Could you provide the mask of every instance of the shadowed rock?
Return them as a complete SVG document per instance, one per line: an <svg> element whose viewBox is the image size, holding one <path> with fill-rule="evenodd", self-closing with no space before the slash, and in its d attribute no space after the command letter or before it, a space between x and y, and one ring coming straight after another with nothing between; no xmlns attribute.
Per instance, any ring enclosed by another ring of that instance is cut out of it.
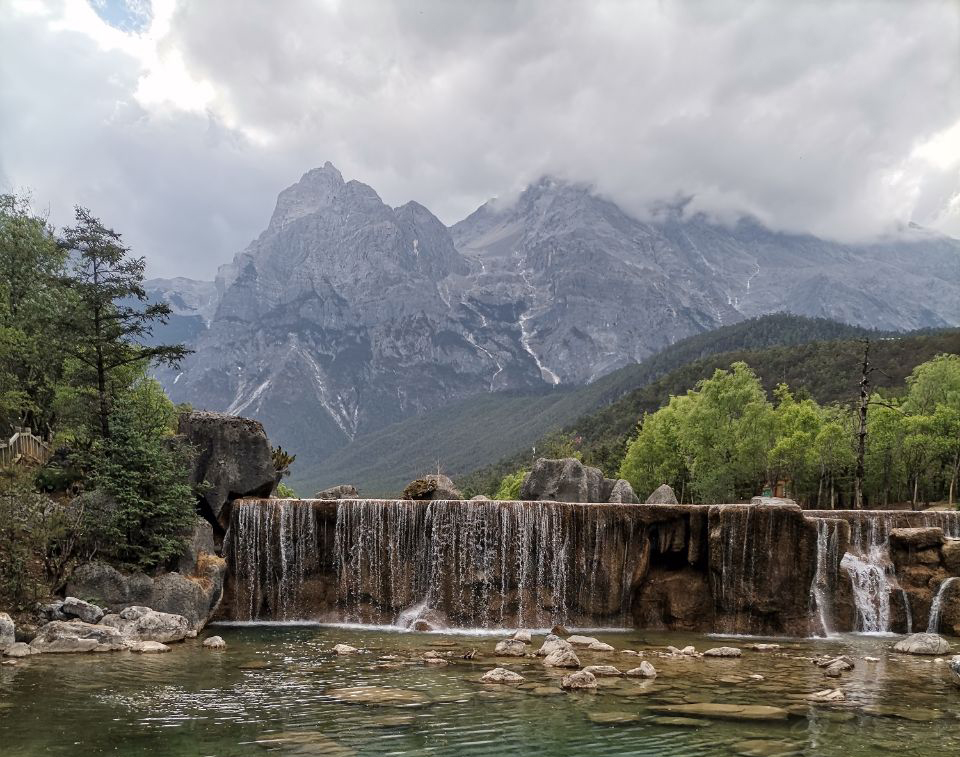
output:
<svg viewBox="0 0 960 757"><path fill-rule="evenodd" d="M403 498L409 500L459 500L463 497L450 478L442 474L432 474L416 480L406 486L403 493Z"/></svg>
<svg viewBox="0 0 960 757"><path fill-rule="evenodd" d="M196 451L189 482L195 487L204 513L226 530L230 520L230 503L235 499L243 497L268 497L276 484L277 475L271 456L271 448L262 424L257 421L226 414L206 412L188 412L180 415L178 431Z"/></svg>

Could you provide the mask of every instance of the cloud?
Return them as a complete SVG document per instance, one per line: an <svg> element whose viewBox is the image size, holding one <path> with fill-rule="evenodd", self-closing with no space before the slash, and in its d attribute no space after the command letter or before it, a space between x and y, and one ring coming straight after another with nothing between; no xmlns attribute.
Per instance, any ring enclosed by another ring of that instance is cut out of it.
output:
<svg viewBox="0 0 960 757"><path fill-rule="evenodd" d="M67 1L42 14L23 4L0 19L0 33L10 64L0 69L0 111L15 116L0 120L0 178L33 188L37 199L50 202L57 222L73 200L87 204L126 234L157 274L208 275L266 225L277 192L309 168L331 159L347 177L368 182L392 205L415 198L452 224L490 196L508 193L545 172L591 183L640 216L657 200L692 195L689 207L727 217L748 211L775 228L860 240L910 220L960 236L960 7L950 1L801 3L741 2L577 2L537 0L476 3L422 0L388 4L371 0L289 0L283 3L155 0L150 26L113 28L83 3ZM113 9L106 19L130 17Z"/></svg>

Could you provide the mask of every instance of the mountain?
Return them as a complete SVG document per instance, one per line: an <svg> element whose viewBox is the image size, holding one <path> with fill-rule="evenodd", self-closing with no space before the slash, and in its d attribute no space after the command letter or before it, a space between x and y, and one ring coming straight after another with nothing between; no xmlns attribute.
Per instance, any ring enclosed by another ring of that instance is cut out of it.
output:
<svg viewBox="0 0 960 757"><path fill-rule="evenodd" d="M449 230L419 203L390 208L369 185L344 179L329 162L280 193L268 227L209 283L179 280L154 284L154 292L181 309L171 327L191 317L190 343L196 350L177 373L160 375L172 397L200 407L250 415L264 421L272 438L299 455L298 463L316 465L350 443L394 423L490 392L566 391L643 360L685 338L757 315L781 310L887 329L939 327L960 323L960 242L908 228L899 239L861 246L841 245L812 237L774 233L747 219L729 227L673 209L648 222L636 219L586 186L546 178L530 186L514 202L490 201Z"/></svg>
<svg viewBox="0 0 960 757"><path fill-rule="evenodd" d="M744 321L684 339L638 364L628 365L587 385L551 387L537 390L484 393L399 422L360 437L322 461L298 460L290 482L296 490L306 494L347 481L359 487L366 496L394 496L408 482L441 466L445 473L457 477L519 455L528 455L532 446L543 448L542 437L550 431L568 426L586 414L617 402L624 396L702 358L733 351L797 345L816 340L854 339L869 336L879 338L882 334L828 320L777 314ZM630 428L633 422L627 412L625 421Z"/></svg>
<svg viewBox="0 0 960 757"><path fill-rule="evenodd" d="M150 302L165 302L170 305L172 312L167 323L155 327L150 341L155 344L170 343L183 343L192 347L198 342L200 337L206 330L215 312L219 295L213 282L198 281L182 277L169 279L158 278L146 280L143 285ZM169 372L164 371L164 377Z"/></svg>

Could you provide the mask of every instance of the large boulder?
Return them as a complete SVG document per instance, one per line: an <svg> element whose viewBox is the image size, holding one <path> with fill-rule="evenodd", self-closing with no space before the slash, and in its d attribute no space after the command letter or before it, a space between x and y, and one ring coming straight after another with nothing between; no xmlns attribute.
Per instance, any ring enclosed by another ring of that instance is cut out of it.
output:
<svg viewBox="0 0 960 757"><path fill-rule="evenodd" d="M180 641L187 637L191 630L191 625L187 619L180 615L155 611L149 607L134 606L123 609L120 613L105 616L102 621L102 625L116 628L126 641L144 641L166 643Z"/></svg>
<svg viewBox="0 0 960 757"><path fill-rule="evenodd" d="M339 485L316 492L313 498L324 500L355 499L359 497L359 493L355 486L351 485Z"/></svg>
<svg viewBox="0 0 960 757"><path fill-rule="evenodd" d="M678 501L674 491L668 484L664 483L651 493L645 503L648 504L656 504L677 505Z"/></svg>
<svg viewBox="0 0 960 757"><path fill-rule="evenodd" d="M224 530L229 526L231 502L243 497L269 497L276 483L277 475L272 459L270 444L262 424L257 421L225 414L206 412L189 412L179 415L179 433L196 450L190 481L195 488L205 515L215 520Z"/></svg>
<svg viewBox="0 0 960 757"><path fill-rule="evenodd" d="M70 653L112 651L124 649L124 638L119 630L110 626L91 624L76 620L71 621L53 621L41 627L30 645L35 652L48 653Z"/></svg>
<svg viewBox="0 0 960 757"><path fill-rule="evenodd" d="M14 622L9 614L2 612L0 615L0 654L16 642L15 633L15 626Z"/></svg>
<svg viewBox="0 0 960 757"><path fill-rule="evenodd" d="M431 474L415 480L406 486L403 492L403 498L409 500L462 500L462 495L448 476L441 474Z"/></svg>
<svg viewBox="0 0 960 757"><path fill-rule="evenodd" d="M519 495L521 500L545 500L567 502L603 502L604 477L599 469L583 465L581 461L574 458L551 459L539 458L535 462L531 470L524 478Z"/></svg>
<svg viewBox="0 0 960 757"><path fill-rule="evenodd" d="M895 644L894 651L910 654L935 656L946 654L950 648L949 643L942 637L937 634L929 633L915 633L901 640Z"/></svg>
<svg viewBox="0 0 960 757"><path fill-rule="evenodd" d="M75 618L90 624L95 624L99 622L105 614L104 610L100 607L96 605L77 598L73 596L67 596L60 607L60 611L69 618Z"/></svg>
<svg viewBox="0 0 960 757"><path fill-rule="evenodd" d="M617 479L613 484L609 495L606 500L608 503L638 504L639 500L632 487L629 482L623 479Z"/></svg>
<svg viewBox="0 0 960 757"><path fill-rule="evenodd" d="M183 551L178 561L177 567L179 572L185 575L194 575L204 555L217 555L213 528L211 524L202 518L198 517L189 535Z"/></svg>
<svg viewBox="0 0 960 757"><path fill-rule="evenodd" d="M130 606L145 606L161 612L185 616L195 631L201 629L213 614L222 596L225 564L222 558L204 554L199 562L194 576L185 576L179 573L166 573L154 578L141 573L125 574L104 563L94 562L79 566L72 575L67 585L67 591L70 595L89 597L115 614Z"/></svg>
<svg viewBox="0 0 960 757"><path fill-rule="evenodd" d="M945 539L941 549L944 567L953 576L960 576L960 539Z"/></svg>

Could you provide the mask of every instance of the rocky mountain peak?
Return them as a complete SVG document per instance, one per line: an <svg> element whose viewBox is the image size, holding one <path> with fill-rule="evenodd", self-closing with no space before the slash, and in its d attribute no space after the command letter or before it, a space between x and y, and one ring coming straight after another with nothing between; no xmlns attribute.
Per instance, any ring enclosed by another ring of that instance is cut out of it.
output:
<svg viewBox="0 0 960 757"><path fill-rule="evenodd" d="M278 230L299 218L308 215L329 204L342 190L345 184L342 174L328 160L322 167L312 169L304 174L298 182L285 189L279 194L274 212L271 218L268 230Z"/></svg>

